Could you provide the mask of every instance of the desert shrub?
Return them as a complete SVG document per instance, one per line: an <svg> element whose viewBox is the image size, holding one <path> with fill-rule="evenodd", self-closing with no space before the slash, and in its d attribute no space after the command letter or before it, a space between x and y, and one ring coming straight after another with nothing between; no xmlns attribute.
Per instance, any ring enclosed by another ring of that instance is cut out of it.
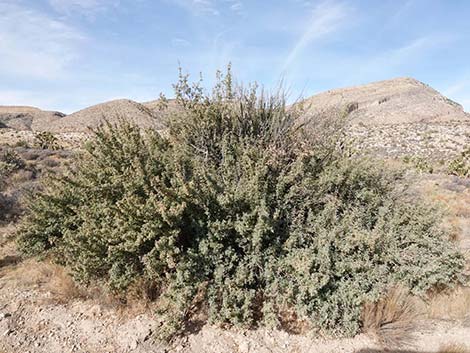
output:
<svg viewBox="0 0 470 353"><path fill-rule="evenodd" d="M406 156L403 158L403 162L410 165L417 171L421 173L433 173L434 169L432 164L429 160L424 157L416 156L417 155L414 155L410 156Z"/></svg>
<svg viewBox="0 0 470 353"><path fill-rule="evenodd" d="M0 223L4 223L13 219L19 215L20 211L17 205L17 195L13 194L7 194L4 192L9 179L10 179L25 167L25 163L19 155L15 151L8 148L0 149Z"/></svg>
<svg viewBox="0 0 470 353"><path fill-rule="evenodd" d="M21 157L13 150L8 148L0 149L0 191L2 191L8 177L13 173L25 167L25 163Z"/></svg>
<svg viewBox="0 0 470 353"><path fill-rule="evenodd" d="M18 147L29 148L29 144L27 140L23 139L19 139L14 145L14 147Z"/></svg>
<svg viewBox="0 0 470 353"><path fill-rule="evenodd" d="M40 132L35 135L34 146L41 149L58 150L62 148L56 136L50 132L46 131L42 132Z"/></svg>
<svg viewBox="0 0 470 353"><path fill-rule="evenodd" d="M461 155L456 158L449 163L448 168L448 172L453 175L455 175L461 177L469 177L470 175L470 148L466 148L461 154Z"/></svg>
<svg viewBox="0 0 470 353"><path fill-rule="evenodd" d="M19 246L26 255L49 256L70 267L75 278L85 283L102 281L118 292L124 291L138 281L150 281L161 293L161 307L167 318L160 334L175 334L196 309L206 308L209 322L250 327L262 324L279 326L281 313L290 310L300 319L308 319L315 328L350 336L360 330L362 304L376 301L391 285L401 285L419 295L436 286L445 286L459 280L464 261L440 227L437 214L414 199L406 199L397 187L402 177L401 173L388 170L383 164L354 156L345 147L338 121L318 118L302 126L298 110L287 108L283 96L259 93L256 86L245 89L235 87L229 74L220 75L212 94L205 93L200 84L190 84L184 74L175 86L178 109L168 117L166 132L144 131L126 122L100 127L70 170L62 176L52 177L29 203L29 214L19 230Z"/></svg>

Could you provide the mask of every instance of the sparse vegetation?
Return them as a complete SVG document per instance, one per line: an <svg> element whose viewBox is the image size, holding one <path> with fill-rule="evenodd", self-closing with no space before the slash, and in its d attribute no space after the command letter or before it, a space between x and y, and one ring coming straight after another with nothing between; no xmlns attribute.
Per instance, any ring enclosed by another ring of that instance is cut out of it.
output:
<svg viewBox="0 0 470 353"><path fill-rule="evenodd" d="M352 336L362 328L361 314L364 303L378 301L392 285L400 285L415 294L423 294L429 289L458 282L465 262L439 225L439 215L418 201L405 198L397 189L402 176L375 161L355 157L344 147L339 121L318 119L300 127L295 110L287 110L282 95L269 96L258 92L256 85L247 90L234 87L230 73L219 76L212 94L205 93L200 84L190 84L183 74L175 87L178 110L168 119L168 131L163 136L152 130L144 131L130 124L108 125L97 130L94 138L72 168L62 176L51 178L29 204L29 213L19 230L19 246L26 255L47 256L70 267L75 278L84 283L103 281L117 292L124 292L141 280L161 290L161 308L166 317L161 333L167 338L179 331L196 310L206 310L209 322L250 327L261 325L280 326L280 313L290 310L300 319L307 319L316 329ZM384 316L401 317L401 312L379 303L373 316L378 328L385 330Z"/></svg>

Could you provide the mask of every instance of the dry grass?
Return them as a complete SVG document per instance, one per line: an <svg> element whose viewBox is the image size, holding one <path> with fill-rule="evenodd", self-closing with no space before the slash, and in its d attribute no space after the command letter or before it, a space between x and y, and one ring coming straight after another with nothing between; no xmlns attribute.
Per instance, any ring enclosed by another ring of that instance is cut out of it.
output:
<svg viewBox="0 0 470 353"><path fill-rule="evenodd" d="M447 344L440 347L438 353L469 353L470 351L468 347L464 345L458 344Z"/></svg>
<svg viewBox="0 0 470 353"><path fill-rule="evenodd" d="M125 294L120 294L112 292L104 284L96 283L92 286L86 289L86 298L92 301L102 309L111 311L118 316L116 318L123 320L135 317L142 314L156 311L154 310L158 305L158 301L160 293L158 288L151 282L143 280L138 280L133 284L131 285Z"/></svg>
<svg viewBox="0 0 470 353"><path fill-rule="evenodd" d="M470 318L470 287L460 287L455 290L434 295L429 302L428 305L427 311L429 318L435 319L458 320L466 319Z"/></svg>
<svg viewBox="0 0 470 353"><path fill-rule="evenodd" d="M49 299L53 302L58 303L66 303L72 300L85 297L86 293L76 285L74 281L63 267L53 264L47 261L41 262L33 260L26 260L21 263L11 270L6 273L3 279L9 283L12 288L19 288L36 289L50 293Z"/></svg>
<svg viewBox="0 0 470 353"><path fill-rule="evenodd" d="M414 299L403 289L399 288L395 288L390 290L384 298L375 303L369 303L364 306L362 318L363 328L366 333L371 334L377 338L381 345L388 348L397 348L407 345L411 341L413 332L418 328L417 325L418 311Z"/></svg>

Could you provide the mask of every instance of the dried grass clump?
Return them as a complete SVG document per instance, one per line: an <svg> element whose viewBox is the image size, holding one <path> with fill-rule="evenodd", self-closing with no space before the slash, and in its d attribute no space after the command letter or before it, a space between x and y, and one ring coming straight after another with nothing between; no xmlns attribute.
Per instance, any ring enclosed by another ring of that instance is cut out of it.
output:
<svg viewBox="0 0 470 353"><path fill-rule="evenodd" d="M365 304L362 316L363 328L364 331L375 336L384 347L391 348L398 348L406 345L411 341L413 332L418 328L417 321L419 314L414 300L407 290L398 287L392 289L382 298L374 303L369 303Z"/></svg>
<svg viewBox="0 0 470 353"><path fill-rule="evenodd" d="M25 260L14 269L8 272L4 279L9 282L11 286L22 288L35 288L50 293L49 300L55 303L66 303L79 298L85 298L87 294L84 289L80 288L74 281L65 268L47 261L42 262L38 262L34 260Z"/></svg>
<svg viewBox="0 0 470 353"><path fill-rule="evenodd" d="M461 320L470 318L470 287L459 287L459 288L434 295L429 302L427 310L429 317L433 319L440 319Z"/></svg>

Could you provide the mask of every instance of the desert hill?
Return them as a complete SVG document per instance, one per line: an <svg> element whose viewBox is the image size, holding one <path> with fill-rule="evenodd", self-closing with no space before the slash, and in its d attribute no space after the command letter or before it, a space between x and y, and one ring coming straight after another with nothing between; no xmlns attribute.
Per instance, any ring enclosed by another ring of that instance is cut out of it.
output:
<svg viewBox="0 0 470 353"><path fill-rule="evenodd" d="M398 158L414 156L442 160L452 158L460 153L464 147L470 143L470 114L466 113L462 106L444 96L429 86L413 78L396 78L352 87L330 90L310 97L301 102L305 120L313 116L324 113L328 114L332 111L347 112L348 132L358 143L359 148L380 156ZM33 131L50 131L61 135L67 140L80 140L82 135L90 128L95 128L106 120L112 123L121 118L132 122L144 128L164 129L164 117L178 109L176 101L171 99L163 103L159 100L140 103L125 99L120 99L89 107L67 116L61 113L47 112L32 107L0 107L0 127L9 127L9 134L2 133L8 139L15 134L15 130L21 130L25 133Z"/></svg>
<svg viewBox="0 0 470 353"><path fill-rule="evenodd" d="M464 111L461 105L447 98L429 86L413 78L398 78L389 80L375 82L359 86L331 90L312 96L304 101L308 108L315 112L333 108L350 111L349 116L352 122L370 125L395 124L427 122L440 123L455 121L470 121L470 115Z"/></svg>
<svg viewBox="0 0 470 353"><path fill-rule="evenodd" d="M463 110L462 106L444 96L429 86L413 78L397 78L363 85L331 90L315 95L302 101L309 114L315 114L334 109L350 112L349 118L352 123L363 124L373 126L394 124L470 122L470 115ZM53 132L84 132L89 127L95 128L106 119L112 122L120 117L134 122L143 127L154 127L161 128L161 120L164 115L178 108L174 99L170 100L164 105L158 100L140 103L126 99L120 99L99 104L79 111L67 116L61 113L43 111L37 108L29 107L0 107L0 123L17 130L49 130Z"/></svg>
<svg viewBox="0 0 470 353"><path fill-rule="evenodd" d="M161 128L158 114L154 111L141 104L131 100L124 99L120 99L96 105L79 111L54 122L50 126L48 130L52 132L84 132L91 128L96 128L106 120L112 123L121 118L135 123L144 128Z"/></svg>
<svg viewBox="0 0 470 353"><path fill-rule="evenodd" d="M39 131L46 130L51 123L60 119L65 116L63 113L58 112L44 111L35 107L21 106L0 106L0 127L9 128L22 131L32 130Z"/></svg>

